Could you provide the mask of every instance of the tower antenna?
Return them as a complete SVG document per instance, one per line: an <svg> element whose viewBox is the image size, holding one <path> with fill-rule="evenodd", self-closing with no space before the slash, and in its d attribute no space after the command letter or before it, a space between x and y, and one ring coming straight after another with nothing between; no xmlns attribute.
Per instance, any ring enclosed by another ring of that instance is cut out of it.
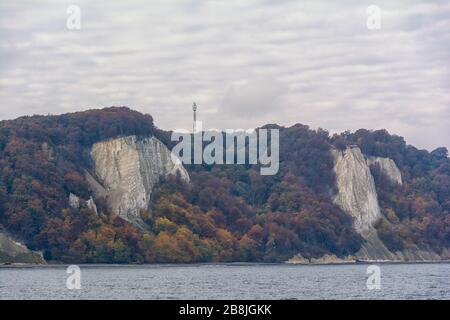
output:
<svg viewBox="0 0 450 320"><path fill-rule="evenodd" d="M196 131L196 127L197 115L197 106L195 102L193 102L193 107L192 105L193 113L193 133L197 132Z"/></svg>

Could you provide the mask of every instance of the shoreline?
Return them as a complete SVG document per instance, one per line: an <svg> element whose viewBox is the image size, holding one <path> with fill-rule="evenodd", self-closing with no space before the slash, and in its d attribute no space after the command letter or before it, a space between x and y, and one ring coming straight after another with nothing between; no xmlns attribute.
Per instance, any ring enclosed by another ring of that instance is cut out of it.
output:
<svg viewBox="0 0 450 320"><path fill-rule="evenodd" d="M450 263L450 260L434 260L412 261L378 261L374 260L372 261L357 261L321 263L306 263L284 262L267 263L265 262L245 262L201 263L196 263L186 264L188 263L173 264L169 263L165 264L94 264L84 263L80 264L72 263L73 264L65 263L35 264L18 263L6 264L0 264L0 269L37 269L66 268L71 265L77 265L81 267L96 268L123 268L152 267L165 267L169 268L178 267L214 266L257 266L272 266L279 266L283 265L288 266L328 266L351 265L361 265L380 264L384 265L399 264L397 265L406 264L446 264Z"/></svg>

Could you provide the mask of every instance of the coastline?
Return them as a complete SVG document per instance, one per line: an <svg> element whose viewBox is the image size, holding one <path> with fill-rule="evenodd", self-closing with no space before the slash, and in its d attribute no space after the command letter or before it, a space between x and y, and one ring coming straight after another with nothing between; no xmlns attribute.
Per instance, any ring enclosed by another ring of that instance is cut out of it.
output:
<svg viewBox="0 0 450 320"><path fill-rule="evenodd" d="M178 267L215 266L228 266L232 267L247 266L308 266L328 266L351 265L366 265L375 264L390 265L394 264L399 265L406 264L446 264L450 263L450 259L446 259L444 260L428 260L402 261L394 260L390 261L386 260L374 260L338 262L328 262L301 263L287 262L289 261L272 263L260 262L242 262L204 263L196 263L188 264L184 263L180 264L105 264L90 264L84 263L80 264L72 263L73 264L63 263L37 264L18 263L6 264L0 264L0 269L37 269L66 268L71 265L77 265L81 267L96 268L117 268L156 267L165 267L169 268Z"/></svg>

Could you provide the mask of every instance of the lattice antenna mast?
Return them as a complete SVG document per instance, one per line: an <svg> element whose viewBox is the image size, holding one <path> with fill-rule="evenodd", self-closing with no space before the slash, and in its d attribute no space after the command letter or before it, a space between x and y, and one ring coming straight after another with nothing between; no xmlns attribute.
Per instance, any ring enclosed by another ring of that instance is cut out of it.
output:
<svg viewBox="0 0 450 320"><path fill-rule="evenodd" d="M192 105L193 113L193 133L197 132L196 131L196 127L197 115L197 106L195 102L193 102L193 107Z"/></svg>

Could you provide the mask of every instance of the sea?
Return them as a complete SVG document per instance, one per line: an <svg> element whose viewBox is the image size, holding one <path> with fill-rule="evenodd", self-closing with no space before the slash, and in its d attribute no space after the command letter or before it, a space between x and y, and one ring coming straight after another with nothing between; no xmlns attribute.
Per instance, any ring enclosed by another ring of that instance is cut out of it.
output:
<svg viewBox="0 0 450 320"><path fill-rule="evenodd" d="M169 264L145 265L81 265L77 266L57 265L35 266L0 266L0 299L66 300L93 299L228 299L236 300L243 299L376 299L450 299L450 263L398 263L362 264L320 265L262 264L191 264L187 265Z"/></svg>

